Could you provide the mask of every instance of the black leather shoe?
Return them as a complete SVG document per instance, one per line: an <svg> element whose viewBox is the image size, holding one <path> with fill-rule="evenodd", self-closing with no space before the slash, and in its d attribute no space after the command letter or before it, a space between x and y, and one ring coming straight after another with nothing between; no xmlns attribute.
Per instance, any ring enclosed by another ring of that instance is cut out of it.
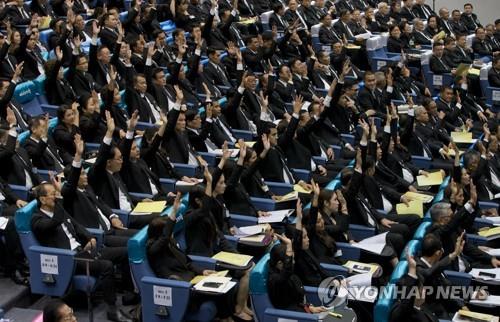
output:
<svg viewBox="0 0 500 322"><path fill-rule="evenodd" d="M115 310L107 312L107 316L108 320L116 322L133 322L133 319L129 317L125 313L118 309Z"/></svg>
<svg viewBox="0 0 500 322"><path fill-rule="evenodd" d="M13 273L10 276L13 282L19 285L29 286L29 279L24 276L23 275L19 270L17 270Z"/></svg>

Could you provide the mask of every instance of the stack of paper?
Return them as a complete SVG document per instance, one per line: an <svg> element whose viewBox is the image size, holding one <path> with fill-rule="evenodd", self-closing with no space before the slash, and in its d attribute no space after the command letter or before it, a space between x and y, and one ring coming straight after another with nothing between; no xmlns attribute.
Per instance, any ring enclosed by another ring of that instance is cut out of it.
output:
<svg viewBox="0 0 500 322"><path fill-rule="evenodd" d="M474 278L478 279L489 280L493 280L497 281L500 280L500 268L486 269L478 269L474 268L468 273L471 274Z"/></svg>
<svg viewBox="0 0 500 322"><path fill-rule="evenodd" d="M196 179L196 182L188 182L180 180L176 181L175 185L179 187L185 186L184 187L197 185L198 184L204 181L202 180L204 179Z"/></svg>
<svg viewBox="0 0 500 322"><path fill-rule="evenodd" d="M236 282L231 282L231 278L227 277L213 276L208 276L197 283L193 287L195 290L204 292L223 293L227 293L230 289L236 285Z"/></svg>
<svg viewBox="0 0 500 322"><path fill-rule="evenodd" d="M360 274L368 273L373 274L378 270L379 266L355 261L347 261L343 266L350 269L354 272Z"/></svg>
<svg viewBox="0 0 500 322"><path fill-rule="evenodd" d="M372 292L358 292L355 288L371 286L372 284L372 273L363 273L351 276L346 279L347 287L340 287L337 296L340 297L346 297L350 300L362 301L365 302L374 303L377 298L378 291L374 286ZM354 299L354 295L359 296Z"/></svg>
<svg viewBox="0 0 500 322"><path fill-rule="evenodd" d="M500 248L495 249L491 248L485 251L487 253L491 256L500 257Z"/></svg>
<svg viewBox="0 0 500 322"><path fill-rule="evenodd" d="M495 318L493 315L486 314L469 311L463 310L459 310L455 315L452 320L452 322L463 322L478 321L491 322L498 321L498 317Z"/></svg>
<svg viewBox="0 0 500 322"><path fill-rule="evenodd" d="M244 267L247 266L252 259L253 258L252 256L233 253L227 252L220 252L215 255L211 258L218 260L217 261L231 265L240 267Z"/></svg>
<svg viewBox="0 0 500 322"><path fill-rule="evenodd" d="M417 176L417 182L419 186L428 186L439 185L443 182L443 178L441 172L439 171L435 172L429 173L427 177L423 175L421 175Z"/></svg>
<svg viewBox="0 0 500 322"><path fill-rule="evenodd" d="M281 222L287 217L291 215L295 210L291 209L286 209L288 210L278 210L270 211L266 212L270 215L267 216L263 216L258 218L258 222L259 224L268 223L276 223Z"/></svg>
<svg viewBox="0 0 500 322"><path fill-rule="evenodd" d="M237 228L237 233L236 231L235 237L245 237L259 234L263 233L266 225L255 225L251 226L246 226Z"/></svg>
<svg viewBox="0 0 500 322"><path fill-rule="evenodd" d="M9 219L6 217L0 217L0 230L5 230L5 229L7 226Z"/></svg>
<svg viewBox="0 0 500 322"><path fill-rule="evenodd" d="M414 201L410 201L408 207L405 203L400 203L396 205L396 210L397 214L401 215L406 214L415 214L421 217L422 218L424 213L422 201L418 200L412 200Z"/></svg>
<svg viewBox="0 0 500 322"><path fill-rule="evenodd" d="M492 222L494 226L500 226L500 216L496 216L498 217L483 217L483 219L487 219L487 220Z"/></svg>
<svg viewBox="0 0 500 322"><path fill-rule="evenodd" d="M166 201L154 201L152 202L139 202L133 210L131 214L136 215L147 214L156 213L160 213L164 210L166 205Z"/></svg>
<svg viewBox="0 0 500 322"><path fill-rule="evenodd" d="M287 201L296 200L298 199L298 193L297 191L293 191L285 195L281 196L280 195L276 201L277 202L283 202Z"/></svg>
<svg viewBox="0 0 500 322"><path fill-rule="evenodd" d="M248 147L252 147L254 146L256 142L254 141L245 141L245 145ZM236 144L235 142L235 147L238 148L240 148L240 146L238 142Z"/></svg>
<svg viewBox="0 0 500 322"><path fill-rule="evenodd" d="M413 200L418 200L425 204L432 202L434 196L432 195L422 193L418 193L409 191L404 194L408 199Z"/></svg>
<svg viewBox="0 0 500 322"><path fill-rule="evenodd" d="M500 296L494 295L488 295L488 297L484 300L470 300L470 304L473 304L483 306L494 306L498 305L499 302L500 304Z"/></svg>
<svg viewBox="0 0 500 322"><path fill-rule="evenodd" d="M381 254L386 244L386 238L387 232L385 233L379 234L362 240L357 243L352 244L352 246L377 254Z"/></svg>
<svg viewBox="0 0 500 322"><path fill-rule="evenodd" d="M228 149L231 153L230 157L236 157L238 155L239 151L239 149ZM212 152L217 156L222 156L223 154L223 150L221 149L216 149Z"/></svg>
<svg viewBox="0 0 500 322"><path fill-rule="evenodd" d="M500 227L493 227L495 228L491 228L484 230L479 231L478 234L479 235L483 237L485 237L489 240L500 238Z"/></svg>

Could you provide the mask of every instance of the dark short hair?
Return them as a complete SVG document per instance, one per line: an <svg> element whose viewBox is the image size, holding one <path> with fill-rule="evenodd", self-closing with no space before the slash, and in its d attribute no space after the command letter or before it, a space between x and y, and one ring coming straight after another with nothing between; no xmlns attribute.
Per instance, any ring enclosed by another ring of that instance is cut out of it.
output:
<svg viewBox="0 0 500 322"><path fill-rule="evenodd" d="M470 3L466 3L464 4L464 8L467 6L471 6L469 7L473 8L473 5Z"/></svg>
<svg viewBox="0 0 500 322"><path fill-rule="evenodd" d="M60 318L59 310L66 304L62 301L58 299L55 299L51 300L44 306L43 311L43 322L58 322L61 317Z"/></svg>
<svg viewBox="0 0 500 322"><path fill-rule="evenodd" d="M432 256L437 251L442 249L443 248L442 243L438 237L436 235L432 234L427 234L422 242L422 255L425 256Z"/></svg>

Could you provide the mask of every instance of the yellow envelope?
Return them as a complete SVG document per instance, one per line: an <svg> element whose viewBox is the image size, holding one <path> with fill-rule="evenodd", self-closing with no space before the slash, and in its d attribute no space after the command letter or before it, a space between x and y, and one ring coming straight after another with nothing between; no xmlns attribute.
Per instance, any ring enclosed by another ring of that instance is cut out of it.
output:
<svg viewBox="0 0 500 322"><path fill-rule="evenodd" d="M439 185L443 182L443 178L441 172L437 171L439 172L435 172L429 173L428 178L423 175L421 175L417 176L417 182L419 186L426 186Z"/></svg>
<svg viewBox="0 0 500 322"><path fill-rule="evenodd" d="M473 141L472 132L451 132L451 137L455 143L473 143Z"/></svg>
<svg viewBox="0 0 500 322"><path fill-rule="evenodd" d="M494 227L496 228L485 229L487 230L482 230L478 232L478 235L485 237L488 237L500 234L500 227Z"/></svg>
<svg viewBox="0 0 500 322"><path fill-rule="evenodd" d="M424 203L428 203L432 201L433 200L433 196L425 194L409 191L404 194L404 195L408 197L409 199L414 200L418 200Z"/></svg>
<svg viewBox="0 0 500 322"><path fill-rule="evenodd" d="M443 39L447 36L446 35L445 31L442 31L438 33L438 35L439 39Z"/></svg>
<svg viewBox="0 0 500 322"><path fill-rule="evenodd" d="M471 318L475 320L486 321L492 321L492 320L494 316L492 315L475 312L468 311L464 310L459 310L458 312L460 316L467 317Z"/></svg>
<svg viewBox="0 0 500 322"><path fill-rule="evenodd" d="M164 209L166 205L166 201L155 201L153 202L139 202L136 206L133 211L135 213L161 213Z"/></svg>
<svg viewBox="0 0 500 322"><path fill-rule="evenodd" d="M301 186L297 184L296 183L293 187L294 191L299 192L297 193L301 193L308 194L312 192L312 190L309 190L305 189Z"/></svg>
<svg viewBox="0 0 500 322"><path fill-rule="evenodd" d="M245 266L251 261L253 257L252 256L233 253L227 252L220 252L213 256L212 257L212 258L224 263L236 266L244 267Z"/></svg>
<svg viewBox="0 0 500 322"><path fill-rule="evenodd" d="M407 204L401 203L397 204L396 207L397 214L401 215L406 214L415 214L421 217L423 217L423 213L424 213L423 209L423 205L422 201L418 200L414 200L409 202L409 206L405 205Z"/></svg>
<svg viewBox="0 0 500 322"><path fill-rule="evenodd" d="M240 238L239 241L244 242L249 242L260 243L265 239L266 235L262 234L258 235L250 236Z"/></svg>
<svg viewBox="0 0 500 322"><path fill-rule="evenodd" d="M362 47L357 45L351 44L347 44L345 47L345 48L350 49L359 49Z"/></svg>

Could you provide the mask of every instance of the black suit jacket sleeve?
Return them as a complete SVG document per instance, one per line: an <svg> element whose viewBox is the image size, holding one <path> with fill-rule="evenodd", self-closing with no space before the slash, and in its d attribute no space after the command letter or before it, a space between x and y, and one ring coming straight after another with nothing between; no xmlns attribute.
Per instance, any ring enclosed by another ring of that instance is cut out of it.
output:
<svg viewBox="0 0 500 322"><path fill-rule="evenodd" d="M70 174L67 179L67 180L62 187L61 192L61 194L65 200L70 198L74 198L78 185L79 178L81 173L81 167L77 167L71 166L71 169Z"/></svg>
<svg viewBox="0 0 500 322"><path fill-rule="evenodd" d="M101 181L106 174L106 165L109 155L111 152L111 145L106 144L102 142L99 149L94 165L90 168L89 175L89 181L93 187L99 186Z"/></svg>
<svg viewBox="0 0 500 322"><path fill-rule="evenodd" d="M13 96L16 85L14 82L10 82L8 87L5 93L0 99L0 117L4 118L6 117L6 113L7 107L11 100Z"/></svg>
<svg viewBox="0 0 500 322"><path fill-rule="evenodd" d="M299 121L297 117L292 117L290 122L287 127L285 133L279 136L278 141L278 145L281 149L285 150L287 147L292 141L295 133L298 126Z"/></svg>

